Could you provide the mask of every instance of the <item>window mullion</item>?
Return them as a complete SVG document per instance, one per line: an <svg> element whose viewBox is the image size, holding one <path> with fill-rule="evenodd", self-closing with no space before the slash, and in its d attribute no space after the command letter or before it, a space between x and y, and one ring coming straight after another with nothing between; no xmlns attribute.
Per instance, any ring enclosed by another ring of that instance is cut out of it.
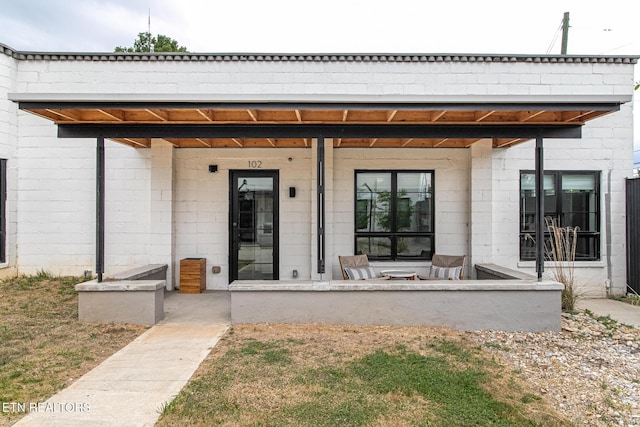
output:
<svg viewBox="0 0 640 427"><path fill-rule="evenodd" d="M398 239L396 226L397 222L397 172L391 172L391 189L390 206L389 206L391 217L390 225L391 239L391 255L393 260L397 260L398 256L397 249L397 239Z"/></svg>
<svg viewBox="0 0 640 427"><path fill-rule="evenodd" d="M562 227L563 226L563 211L564 207L563 204L562 181L562 172L554 172L555 178L555 190L556 198L555 209L555 213L554 217L556 218L558 224Z"/></svg>

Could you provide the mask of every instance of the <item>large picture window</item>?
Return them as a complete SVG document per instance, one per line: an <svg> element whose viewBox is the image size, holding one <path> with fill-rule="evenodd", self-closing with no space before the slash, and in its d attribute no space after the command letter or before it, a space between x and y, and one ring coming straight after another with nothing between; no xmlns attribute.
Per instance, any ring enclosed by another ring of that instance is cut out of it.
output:
<svg viewBox="0 0 640 427"><path fill-rule="evenodd" d="M579 227L576 249L576 260L600 260L600 205L599 191L600 173L593 171L544 171L544 195L545 217L554 217L562 227ZM535 244L527 235L533 236L535 232L535 173L531 171L522 171L520 175L520 256L521 260L535 260ZM549 237L545 231L545 240Z"/></svg>
<svg viewBox="0 0 640 427"><path fill-rule="evenodd" d="M376 260L431 259L435 247L434 236L434 171L355 171L355 254L367 254L370 259Z"/></svg>

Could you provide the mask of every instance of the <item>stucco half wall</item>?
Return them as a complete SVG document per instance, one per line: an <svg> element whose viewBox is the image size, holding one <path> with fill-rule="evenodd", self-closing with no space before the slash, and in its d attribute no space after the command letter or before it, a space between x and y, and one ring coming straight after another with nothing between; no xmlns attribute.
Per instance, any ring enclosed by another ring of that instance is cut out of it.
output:
<svg viewBox="0 0 640 427"><path fill-rule="evenodd" d="M371 325L418 325L445 326L460 330L485 330L490 329L512 331L561 331L561 284L553 281L487 280L483 281L417 281L360 281L356 283L347 281L281 281L270 283L259 281L235 281L230 285L232 323L317 323Z"/></svg>

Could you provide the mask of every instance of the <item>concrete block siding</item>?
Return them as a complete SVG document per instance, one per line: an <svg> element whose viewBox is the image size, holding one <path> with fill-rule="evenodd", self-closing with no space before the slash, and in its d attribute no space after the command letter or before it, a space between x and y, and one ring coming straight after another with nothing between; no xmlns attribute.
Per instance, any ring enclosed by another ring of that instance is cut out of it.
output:
<svg viewBox="0 0 640 427"><path fill-rule="evenodd" d="M9 102L0 102L0 159L7 159L7 197L6 214L7 228L6 247L7 251L6 262L0 264L0 278L15 274L17 257L16 246L17 215L16 211L17 165L16 159L17 151L17 106ZM15 90L17 67L16 61L11 57L0 54L0 99L7 99L7 94Z"/></svg>
<svg viewBox="0 0 640 427"><path fill-rule="evenodd" d="M583 170L600 171L601 261L576 263L576 278L585 296L602 297L606 295L607 289L618 294L626 292L625 205L625 188L624 179L631 176L632 164L632 129L631 125L618 127L622 122L632 123L631 105L623 105L619 112L588 123L583 130L583 138L578 140L545 140L545 170ZM518 222L506 213L519 212L519 170L534 170L534 142L530 141L507 150L494 150L493 184L494 188L494 243L493 262L512 268L517 268L533 274L535 270L534 262L519 262L517 242L512 236L518 232ZM607 241L616 242L608 246Z"/></svg>
<svg viewBox="0 0 640 427"><path fill-rule="evenodd" d="M255 61L213 60L167 61L81 60L18 60L0 53L0 157L11 159L9 186L9 259L24 273L43 269L62 274L77 274L94 269L95 235L95 141L57 139L55 126L48 121L16 110L16 104L6 101L6 93L137 94L165 94L168 100L174 95L199 94L204 98L228 95L262 96L295 95L312 99L320 97L374 95L449 96L548 96L631 95L633 84L633 65L583 61L579 63L552 63L541 61L416 62L368 61ZM156 141L153 149L135 149L107 142L107 211L106 274L145 263L169 263L169 282L179 274L179 259L196 256L207 258L207 285L211 290L228 288L228 170L247 169L247 159L261 160L264 168L280 171L280 276L289 280L294 269L298 270L300 281L314 279L315 154L313 149L173 149ZM519 261L519 170L535 168L533 142L506 149L492 149L489 140L471 149L328 149L329 229L327 261L333 278L339 277L336 256L353 252L353 182L355 169L434 169L436 188L436 251L443 253L467 254L473 262L491 262L532 273L534 265ZM545 140L545 169L601 170L602 261L581 264L578 273L588 293L603 296L608 282L617 294L625 290L624 178L632 172L632 105L624 104L619 111L586 124L581 140ZM289 199L287 188L295 185L297 196ZM208 173L208 164L218 164L218 173ZM222 266L222 273L212 274L211 266ZM425 268L429 263L417 263L413 268Z"/></svg>
<svg viewBox="0 0 640 427"><path fill-rule="evenodd" d="M354 248L353 234L354 226L354 182L356 169L378 170L401 169L434 170L436 221L436 249L443 253L468 253L467 233L469 204L468 186L469 156L467 150L451 149L428 150L412 149L334 149L334 225L335 229L334 236L346 236L340 239L336 238L333 247L333 256L353 254ZM424 269L427 263L402 263L404 268ZM334 264L333 278L341 277L338 264ZM382 268L386 263L374 263Z"/></svg>
<svg viewBox="0 0 640 427"><path fill-rule="evenodd" d="M596 64L463 63L361 62L342 63L336 62L212 62L202 61L178 62L51 61L19 61L15 91L20 92L43 93L121 93L125 84L128 93L188 93L211 94L331 94L466 95L547 95L554 94L569 95L628 94L633 84L633 67Z"/></svg>
<svg viewBox="0 0 640 427"><path fill-rule="evenodd" d="M311 176L309 172L312 168L311 150L305 149L280 150L266 149L227 149L221 150L199 149L176 150L175 189L175 260L191 257L207 257L207 286L211 289L227 289L229 275L228 260L229 174L230 170L249 169L248 161L259 160L264 170L279 170L280 228L280 276L290 278L294 269L298 270L300 278L310 279L311 275L311 219ZM208 164L218 164L218 172L212 174L208 170ZM290 198L287 189L292 186L296 188L296 198ZM221 273L214 275L210 269L214 266L222 266Z"/></svg>
<svg viewBox="0 0 640 427"><path fill-rule="evenodd" d="M17 189L15 193L19 218L17 238L17 246L22 249L19 254L19 268L21 272L32 273L44 268L54 274L81 274L85 270L94 270L95 258L95 141L57 139L56 128L36 117L18 112L18 121L22 134L19 138L18 155L14 160L17 164ZM109 230L105 243L106 264L116 270L132 265L149 263L145 248L149 226L148 216L139 213L149 211L149 177L148 150L130 150L120 144L106 142L107 183L106 191L109 210L106 215L106 223Z"/></svg>

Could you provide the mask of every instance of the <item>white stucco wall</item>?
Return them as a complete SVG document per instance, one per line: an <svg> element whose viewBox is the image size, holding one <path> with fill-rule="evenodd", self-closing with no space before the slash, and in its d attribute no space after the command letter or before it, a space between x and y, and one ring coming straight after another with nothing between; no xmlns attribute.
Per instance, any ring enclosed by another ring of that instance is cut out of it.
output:
<svg viewBox="0 0 640 427"><path fill-rule="evenodd" d="M504 62L442 62L178 61L48 60L16 60L0 54L0 91L22 93L123 94L165 94L168 100L173 95L195 94L213 99L218 95L297 95L306 97L364 95L471 96L522 96L631 95L633 83L633 64ZM183 257L207 257L208 288L225 289L228 281L228 170L247 169L247 159L262 159L263 168L280 170L280 277L290 279L293 268L298 270L300 279L314 278L315 258L314 222L315 202L314 149L175 149L172 154L173 184L172 203L162 204L162 194L155 194L151 150L131 148L108 142L107 147L107 228L106 273L160 259L156 244L167 237L154 235L154 219L170 217L173 222L172 261L178 274L177 262ZM470 149L329 149L332 194L328 202L328 268L337 277L336 256L353 252L353 169L435 169L436 184L436 252L472 255L471 222L491 217L491 253L481 255L507 267L532 271L532 265L518 260L519 170L534 168L533 142L511 148L488 150L489 161L474 161L492 169L473 171ZM50 121L17 111L15 103L0 101L0 153L18 144L19 171L9 184L17 187L19 270L28 273L43 269L56 273L75 274L94 269L95 236L95 140L57 139L55 126ZM624 216L624 178L632 174L632 108L627 103L620 111L586 124L581 140L545 140L545 167L549 169L601 170L602 260L578 269L588 292L603 296L607 279L618 293L624 289L625 269ZM481 188L482 195L474 194L472 181L481 177L490 173L491 184ZM489 213L469 214L484 196L491 198ZM288 198L288 186L297 187L296 199ZM208 173L208 164L218 164L217 174ZM212 274L211 266L222 266L221 274ZM483 233L476 227L476 244ZM168 216L156 210L173 209Z"/></svg>

